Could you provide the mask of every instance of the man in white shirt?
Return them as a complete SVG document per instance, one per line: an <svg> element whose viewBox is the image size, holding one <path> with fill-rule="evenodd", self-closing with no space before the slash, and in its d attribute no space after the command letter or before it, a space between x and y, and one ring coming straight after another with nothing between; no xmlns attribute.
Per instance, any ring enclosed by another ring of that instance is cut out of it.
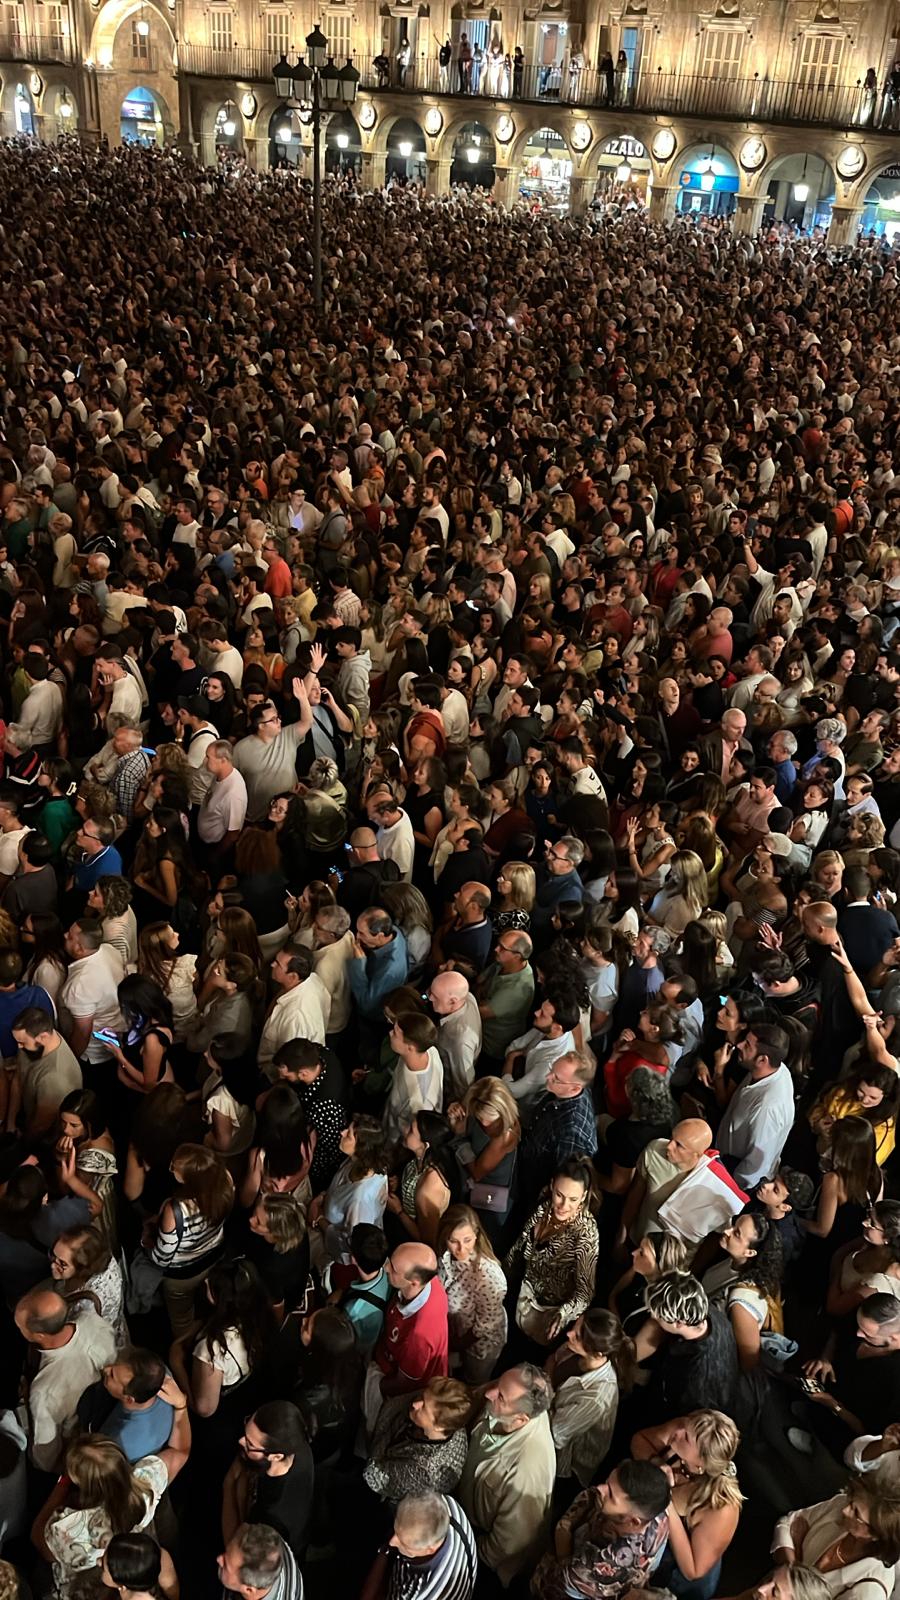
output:
<svg viewBox="0 0 900 1600"><path fill-rule="evenodd" d="M410 818L394 800L386 798L374 807L374 820L379 829L377 847L379 859L395 861L403 881L411 883L415 848L415 838Z"/></svg>
<svg viewBox="0 0 900 1600"><path fill-rule="evenodd" d="M17 796L11 793L1 793L0 798L0 889L5 886L6 881L15 875L19 864L19 847L22 841L31 830L22 824L19 815L19 802Z"/></svg>
<svg viewBox="0 0 900 1600"><path fill-rule="evenodd" d="M751 1062L749 1073L730 1101L718 1128L716 1142L726 1165L741 1188L748 1191L764 1178L776 1172L781 1153L793 1124L795 1113L793 1079L785 1062L789 1047L788 1035L778 1026L760 1025L750 1031L739 1048L743 1057Z"/></svg>
<svg viewBox="0 0 900 1600"><path fill-rule="evenodd" d="M502 1072L506 1084L513 1096L527 1107L532 1108L545 1090L547 1076L554 1063L562 1056L574 1050L573 1031L579 1020L578 1007L567 995L560 995L556 999L546 998L535 1013L533 1027L510 1044ZM517 1078L513 1074L520 1065L523 1071Z"/></svg>
<svg viewBox="0 0 900 1600"><path fill-rule="evenodd" d="M219 737L218 729L206 718L210 708L204 695L193 694L179 698L178 727L182 736L182 744L187 734L186 751L189 770L189 794L192 805L200 805L212 786L213 779L205 762L206 751Z"/></svg>
<svg viewBox="0 0 900 1600"><path fill-rule="evenodd" d="M63 722L64 708L62 692L58 684L50 679L50 666L46 657L37 651L29 651L25 656L23 666L29 682L29 688L16 722L20 735L19 749L35 749L40 753L52 753Z"/></svg>
<svg viewBox="0 0 900 1600"><path fill-rule="evenodd" d="M202 624L199 630L199 637L201 644L201 666L208 672L216 671L226 674L237 689L241 688L244 667L242 655L229 640L227 627L225 623L213 620Z"/></svg>
<svg viewBox="0 0 900 1600"><path fill-rule="evenodd" d="M324 1044L329 1024L332 999L326 986L313 970L313 958L310 950L300 946L285 946L275 957L271 964L272 978L278 992L264 1024L257 1057L259 1068L272 1077L272 1058L280 1046L290 1040L301 1038Z"/></svg>
<svg viewBox="0 0 900 1600"><path fill-rule="evenodd" d="M248 802L247 788L243 777L234 766L233 749L229 741L217 739L207 745L204 756L206 770L211 776L211 783L198 812L197 828L200 840L214 851L216 856L222 856L235 845L245 822Z"/></svg>
<svg viewBox="0 0 900 1600"><path fill-rule="evenodd" d="M351 1018L352 1000L349 978L348 964L355 956L355 941L349 914L342 906L325 906L317 913L314 924L313 964L316 976L323 982L331 997L331 1008L328 1023L329 1036L341 1034L348 1026Z"/></svg>
<svg viewBox="0 0 900 1600"><path fill-rule="evenodd" d="M104 1368L116 1359L117 1344L113 1329L91 1306L80 1308L77 1320L71 1307L56 1290L38 1288L21 1298L15 1308L15 1322L22 1337L40 1353L38 1369L30 1384L27 1405L19 1408L19 1418L29 1438L29 1457L36 1470L49 1473L60 1472L67 1443L78 1429L77 1406L85 1390L101 1378Z"/></svg>
<svg viewBox="0 0 900 1600"><path fill-rule="evenodd" d="M106 732L112 735L121 717L140 725L143 714L143 704L140 687L125 665L123 653L118 645L102 642L96 661L98 675L105 692L99 715L101 721L105 719Z"/></svg>
<svg viewBox="0 0 900 1600"><path fill-rule="evenodd" d="M196 551L198 535L200 531L200 525L196 518L196 504L190 500L184 499L177 502L174 509L175 519L175 525L172 535L172 544L188 544L192 550Z"/></svg>
<svg viewBox="0 0 900 1600"><path fill-rule="evenodd" d="M117 948L104 942L101 922L85 917L71 925L65 936L65 949L70 958L70 966L59 996L61 1030L75 1056L92 1063L108 1061L110 1053L103 1041L94 1036L101 1029L117 1033L123 1026L117 991L125 976L124 962Z"/></svg>
<svg viewBox="0 0 900 1600"><path fill-rule="evenodd" d="M445 683L440 691L441 703L440 708L448 743L452 747L463 748L467 746L470 732L470 719L468 703L459 689Z"/></svg>
<svg viewBox="0 0 900 1600"><path fill-rule="evenodd" d="M479 1006L463 973L453 971L439 974L431 982L428 997L439 1023L438 1048L444 1067L444 1103L462 1099L474 1081L476 1061L482 1050L482 1027Z"/></svg>
<svg viewBox="0 0 900 1600"><path fill-rule="evenodd" d="M586 762L580 740L574 736L561 741L558 751L561 766L569 775L571 783L570 795L588 795L607 800L603 784L595 769Z"/></svg>

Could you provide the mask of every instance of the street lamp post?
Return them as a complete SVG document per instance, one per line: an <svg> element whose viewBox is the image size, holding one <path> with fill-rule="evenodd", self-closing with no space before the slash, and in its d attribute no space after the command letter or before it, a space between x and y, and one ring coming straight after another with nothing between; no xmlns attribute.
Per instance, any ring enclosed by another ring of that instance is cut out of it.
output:
<svg viewBox="0 0 900 1600"><path fill-rule="evenodd" d="M283 100L292 97L302 107L309 110L313 134L313 298L317 309L321 309L323 302L322 269L321 162L321 133L323 124L334 110L353 104L356 98L360 75L349 59L341 70L335 67L333 59L327 55L327 39L318 24L306 39L308 62L301 56L292 69L283 55L273 70L276 92Z"/></svg>

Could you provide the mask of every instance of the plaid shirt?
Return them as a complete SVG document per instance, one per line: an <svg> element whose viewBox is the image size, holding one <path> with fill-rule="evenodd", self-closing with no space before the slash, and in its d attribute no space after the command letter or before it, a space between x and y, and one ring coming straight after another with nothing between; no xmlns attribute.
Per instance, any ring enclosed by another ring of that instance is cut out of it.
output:
<svg viewBox="0 0 900 1600"><path fill-rule="evenodd" d="M594 1155L597 1150L597 1136L594 1105L590 1091L587 1087L577 1096L565 1100L546 1092L537 1103L532 1120L522 1142L519 1155L519 1198L532 1207L544 1188L548 1185L561 1162L573 1155Z"/></svg>
<svg viewBox="0 0 900 1600"><path fill-rule="evenodd" d="M113 775L112 786L117 802L117 808L129 823L132 819L136 794L150 767L150 759L143 749L139 748L119 759Z"/></svg>

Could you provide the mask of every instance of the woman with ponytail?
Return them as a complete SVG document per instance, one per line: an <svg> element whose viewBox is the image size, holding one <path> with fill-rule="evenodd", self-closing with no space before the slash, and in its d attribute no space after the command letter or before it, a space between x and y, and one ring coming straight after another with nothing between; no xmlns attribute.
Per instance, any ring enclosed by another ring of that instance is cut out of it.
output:
<svg viewBox="0 0 900 1600"><path fill-rule="evenodd" d="M550 1412L551 1429L557 1452L557 1477L575 1477L584 1489L592 1483L612 1441L620 1394L629 1394L634 1381L635 1357L633 1342L625 1334L617 1317L607 1310L592 1307L582 1313L568 1330L565 1343L547 1360L546 1369L556 1392Z"/></svg>

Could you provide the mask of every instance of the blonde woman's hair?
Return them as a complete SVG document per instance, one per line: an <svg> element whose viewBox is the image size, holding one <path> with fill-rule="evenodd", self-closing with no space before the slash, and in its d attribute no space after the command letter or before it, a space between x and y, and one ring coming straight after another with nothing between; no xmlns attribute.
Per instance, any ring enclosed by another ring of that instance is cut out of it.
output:
<svg viewBox="0 0 900 1600"><path fill-rule="evenodd" d="M538 604L542 605L548 603L552 597L552 589L549 575L545 573L537 573L532 575L529 583L538 585L539 592L536 598Z"/></svg>
<svg viewBox="0 0 900 1600"><path fill-rule="evenodd" d="M845 861L843 855L835 849L827 849L819 852L814 856L811 865L810 876L814 878L818 867L836 865L845 868Z"/></svg>
<svg viewBox="0 0 900 1600"><path fill-rule="evenodd" d="M707 875L701 859L695 852L688 850L677 851L672 857L666 887L671 886L689 906L695 909L695 916L699 916L708 904L709 894Z"/></svg>
<svg viewBox="0 0 900 1600"><path fill-rule="evenodd" d="M160 772L173 772L181 774L185 774L189 769L188 755L184 748L176 743L171 742L159 745L156 750L155 771Z"/></svg>
<svg viewBox="0 0 900 1600"><path fill-rule="evenodd" d="M115 1441L98 1434L78 1436L70 1445L66 1455L66 1474L78 1490L82 1509L104 1509L114 1535L131 1532L142 1523L147 1513L149 1492L137 1477L122 1449Z"/></svg>
<svg viewBox="0 0 900 1600"><path fill-rule="evenodd" d="M469 1226L476 1235L475 1252L478 1256L498 1260L481 1221L476 1213L467 1205L459 1204L449 1207L442 1219L438 1237L437 1256L441 1257L445 1251L450 1236L458 1227Z"/></svg>
<svg viewBox="0 0 900 1600"><path fill-rule="evenodd" d="M676 1236L665 1233L646 1236L653 1249L656 1261L660 1274L686 1271L689 1261L689 1252L687 1244Z"/></svg>
<svg viewBox="0 0 900 1600"><path fill-rule="evenodd" d="M530 913L534 905L536 893L536 876L534 868L527 863L517 862L508 862L501 870L510 885L512 902L515 909Z"/></svg>
<svg viewBox="0 0 900 1600"><path fill-rule="evenodd" d="M467 1093L464 1103L467 1115L476 1115L478 1111L489 1110L500 1123L504 1134L520 1126L520 1118L518 1104L508 1088L499 1078L489 1076L475 1081Z"/></svg>
<svg viewBox="0 0 900 1600"><path fill-rule="evenodd" d="M691 1426L703 1466L703 1477L693 1480L686 1513L693 1515L706 1508L717 1510L727 1506L740 1507L744 1499L738 1484L734 1460L740 1441L740 1433L733 1420L720 1411L709 1409L690 1413L685 1419Z"/></svg>
<svg viewBox="0 0 900 1600"><path fill-rule="evenodd" d="M717 941L725 940L728 931L727 920L724 912L711 908L705 908L701 915L698 919Z"/></svg>
<svg viewBox="0 0 900 1600"><path fill-rule="evenodd" d="M276 1253L285 1254L298 1247L302 1243L307 1231L306 1217L302 1206L294 1194L274 1192L261 1195L267 1226L272 1236L272 1244Z"/></svg>

